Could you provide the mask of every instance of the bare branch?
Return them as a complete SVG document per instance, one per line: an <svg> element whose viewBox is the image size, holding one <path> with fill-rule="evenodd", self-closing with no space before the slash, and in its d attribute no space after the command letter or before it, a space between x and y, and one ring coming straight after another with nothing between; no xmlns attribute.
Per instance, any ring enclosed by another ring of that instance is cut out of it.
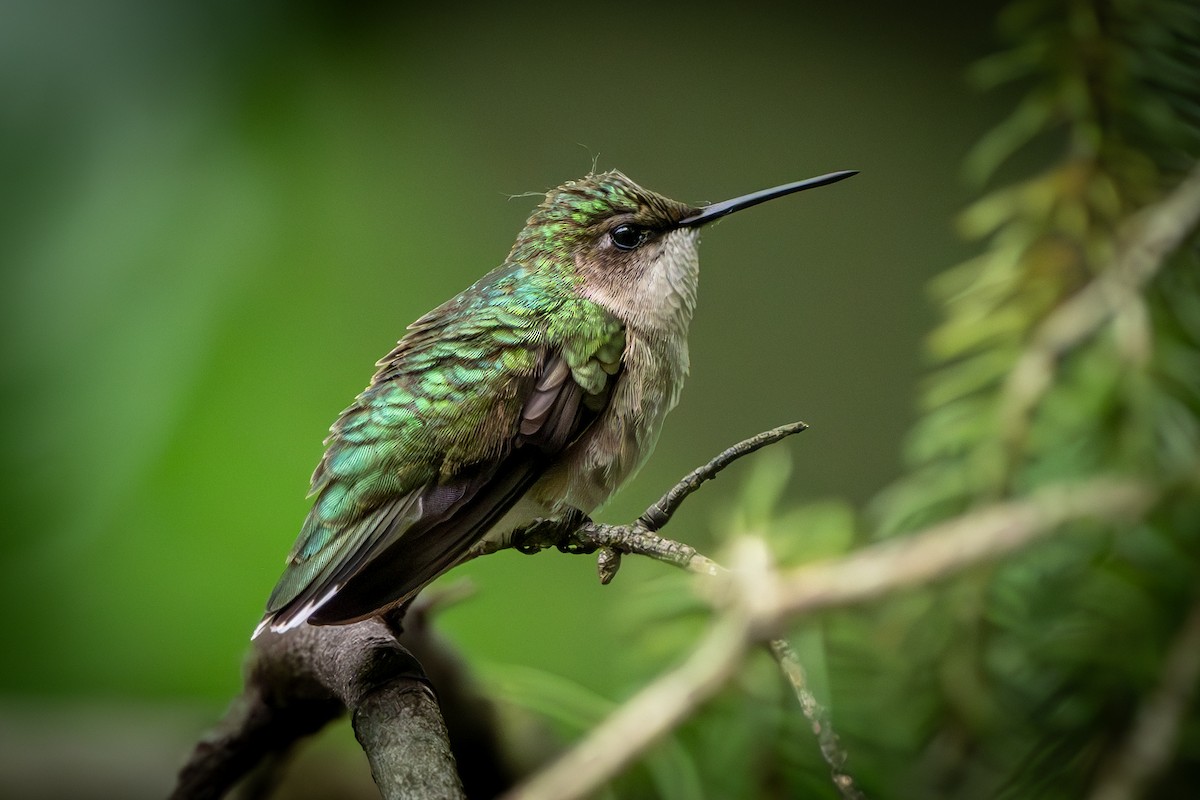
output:
<svg viewBox="0 0 1200 800"><path fill-rule="evenodd" d="M1129 520L1140 518L1160 496L1157 489L1141 481L1100 478L1070 486L1056 486L1039 491L1027 499L995 504L938 524L916 534L892 539L840 558L802 566L778 576L778 594L769 613L781 618L827 608L845 606L872 599L899 589L935 581L1014 552L1036 540L1052 534L1064 523L1078 519Z"/></svg>
<svg viewBox="0 0 1200 800"><path fill-rule="evenodd" d="M386 800L402 800L406 798L442 798L449 800L465 797L454 762L441 713L431 691L421 692L412 687L392 687L366 696L354 711L353 722L356 736L368 757L374 781Z"/></svg>
<svg viewBox="0 0 1200 800"><path fill-rule="evenodd" d="M355 732L367 753L375 780L385 798L421 798L453 800L464 797L438 705L420 664L401 646L381 620L370 620L352 625L323 627L302 626L285 634L265 633L256 640L242 695L212 735L201 742L182 772L172 799L220 798L261 759L287 751L299 739L316 731L348 709L352 712Z"/></svg>
<svg viewBox="0 0 1200 800"><path fill-rule="evenodd" d="M287 754L298 740L315 732L343 713L343 708L335 702L323 703L317 700L287 708L275 707L264 698L261 686L247 684L242 695L236 699L216 728L199 742L189 760L181 770L176 787L170 796L174 800L216 800L225 796L236 783L266 761L277 767L278 759ZM273 768L270 776L262 776L267 782L278 775Z"/></svg>
<svg viewBox="0 0 1200 800"><path fill-rule="evenodd" d="M797 421L760 433L725 450L706 464L694 470L682 479L670 490L639 517L636 523L650 531L657 531L667 523L685 499L707 481L713 479L727 466L742 457L809 428L806 423Z"/></svg>
<svg viewBox="0 0 1200 800"><path fill-rule="evenodd" d="M707 463L686 475L630 525L609 525L593 522L579 511L556 518L538 520L505 536L482 542L470 552L468 559L510 548L532 553L554 546L563 552L589 553L601 550L598 569L602 583L608 584L619 569L621 553L640 554L695 572L712 575L720 571L721 567L688 545L656 535L686 499L705 482L713 479L733 462L762 448L807 429L807 423L796 421L765 431L727 448Z"/></svg>
<svg viewBox="0 0 1200 800"><path fill-rule="evenodd" d="M630 526L609 525L589 522L565 532L566 538L583 552L597 549L645 556L696 574L715 575L724 570L721 566L689 545L664 537L637 524ZM611 573L615 574L616 570L611 568Z"/></svg>

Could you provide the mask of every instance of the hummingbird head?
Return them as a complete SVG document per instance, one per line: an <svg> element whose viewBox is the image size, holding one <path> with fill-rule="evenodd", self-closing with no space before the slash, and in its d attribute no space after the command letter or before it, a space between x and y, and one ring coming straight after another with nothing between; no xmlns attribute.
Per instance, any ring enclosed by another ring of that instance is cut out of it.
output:
<svg viewBox="0 0 1200 800"><path fill-rule="evenodd" d="M624 320L651 328L687 320L694 305L698 268L696 230L679 227L679 221L697 212L695 208L642 188L618 171L587 175L551 190L528 220L509 259L572 277L579 293L605 307Z"/></svg>
<svg viewBox="0 0 1200 800"><path fill-rule="evenodd" d="M845 171L784 185L707 206L693 207L645 189L616 170L568 182L550 191L526 223L509 259L533 265L548 265L573 275L579 282L580 293L612 311L616 316L647 329L687 326L694 308L698 278L699 227L736 211L800 190L833 183L856 173Z"/></svg>

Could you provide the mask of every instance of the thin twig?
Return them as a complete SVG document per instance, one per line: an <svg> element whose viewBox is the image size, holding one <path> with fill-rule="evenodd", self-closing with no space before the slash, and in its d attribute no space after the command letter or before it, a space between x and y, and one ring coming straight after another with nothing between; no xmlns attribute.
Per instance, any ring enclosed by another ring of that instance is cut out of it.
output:
<svg viewBox="0 0 1200 800"><path fill-rule="evenodd" d="M631 525L609 525L593 522L580 515L569 515L561 519L541 520L514 534L507 543L529 553L551 547L570 553L589 553L599 551L597 566L601 582L607 584L617 572L622 553L641 555L708 578L729 574L726 569L691 546L659 535L656 530L669 521L685 499L735 460L806 429L805 422L793 422L753 436L725 450L705 465L689 473ZM766 645L796 692L802 711L811 724L822 754L830 767L834 784L846 800L860 800L863 796L844 767L847 755L840 745L827 712L805 685L803 668L790 645L784 639L771 639ZM713 661L708 666L721 669L720 674L727 678L723 661ZM632 740L622 732L618 737L626 748ZM630 750L622 764L637 756L637 750ZM693 709L701 700L699 695L693 694Z"/></svg>
<svg viewBox="0 0 1200 800"><path fill-rule="evenodd" d="M753 619L753 603L735 602L730 603L713 622L708 631L683 664L661 675L624 703L556 761L504 796L503 800L574 800L588 796L631 763L661 737L679 724L724 686L736 671L750 645L754 644L757 627ZM750 592L765 583L743 574L737 583ZM754 572L761 573L766 567L764 556Z"/></svg>
<svg viewBox="0 0 1200 800"><path fill-rule="evenodd" d="M808 428L807 423L796 421L760 433L729 447L705 464L687 474L630 525L610 525L592 522L578 512L557 518L539 520L504 537L482 543L470 552L471 558L511 547L530 553L553 546L564 552L589 553L601 550L600 574L602 583L608 584L617 571L622 553L643 555L696 573L714 575L721 571L721 567L689 545L657 535L657 531L667 524L686 498L738 459Z"/></svg>
<svg viewBox="0 0 1200 800"><path fill-rule="evenodd" d="M593 522L577 511L557 518L541 519L501 537L490 538L474 547L468 555L468 559L510 548L531 553L554 546L563 552L586 553L602 550L602 558L611 562L600 566L603 584L608 582L618 569L620 553L644 555L695 572L713 574L721 568L688 545L656 534L669 521L685 499L735 461L764 447L807 429L807 423L798 421L779 426L746 439L726 449L704 465L687 474L630 525L609 525Z"/></svg>
<svg viewBox="0 0 1200 800"><path fill-rule="evenodd" d="M682 479L661 498L644 512L636 522L649 531L659 531L670 519L685 499L707 481L713 479L728 465L742 457L809 428L805 422L797 421L760 433L725 450L706 464L694 470Z"/></svg>
<svg viewBox="0 0 1200 800"><path fill-rule="evenodd" d="M811 724L813 733L816 737L823 757L831 769L831 778L844 800L866 800L852 778L843 768L848 757L832 727L828 712L817 699L808 686L806 671L790 644L785 639L773 639L767 645L791 685L804 714Z"/></svg>
<svg viewBox="0 0 1200 800"><path fill-rule="evenodd" d="M724 570L721 566L689 545L662 536L646 529L636 523L632 526L609 525L598 523L587 523L567 533L568 538L573 542L586 547L644 556L663 562L696 574L715 575Z"/></svg>
<svg viewBox="0 0 1200 800"><path fill-rule="evenodd" d="M744 637L747 629L744 621L729 615L717 619L686 661L678 667L660 676L623 704L559 759L504 796L502 800L572 800L589 796L628 766L665 734L676 727L729 680L745 653Z"/></svg>

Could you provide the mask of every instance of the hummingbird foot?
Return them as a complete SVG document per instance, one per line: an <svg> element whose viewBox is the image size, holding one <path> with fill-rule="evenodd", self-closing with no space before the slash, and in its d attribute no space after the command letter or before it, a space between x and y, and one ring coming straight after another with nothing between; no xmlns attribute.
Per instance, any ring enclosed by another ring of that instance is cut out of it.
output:
<svg viewBox="0 0 1200 800"><path fill-rule="evenodd" d="M715 575L722 571L720 566L688 544L664 537L647 527L639 520L630 525L608 525L600 523L591 523L582 525L569 535L586 547L579 552L599 551L597 563L598 574L602 584L608 584L615 576L621 565L621 559L624 554L634 554L648 557L698 574Z"/></svg>
<svg viewBox="0 0 1200 800"><path fill-rule="evenodd" d="M534 554L551 547L568 554L590 554L598 552L597 571L602 584L609 584L621 568L622 555L628 553L643 555L690 570L714 574L713 563L690 546L664 537L649 528L640 520L631 525L616 525L594 522L582 511L572 508L559 517L539 518L512 532L509 546L525 554Z"/></svg>
<svg viewBox="0 0 1200 800"><path fill-rule="evenodd" d="M511 537L512 547L521 553L532 555L550 547L556 547L560 552L576 554L587 554L596 551L596 545L589 544L572 535L582 527L594 525L586 513L577 508L571 507L560 516L545 518L539 518L524 526L513 531Z"/></svg>

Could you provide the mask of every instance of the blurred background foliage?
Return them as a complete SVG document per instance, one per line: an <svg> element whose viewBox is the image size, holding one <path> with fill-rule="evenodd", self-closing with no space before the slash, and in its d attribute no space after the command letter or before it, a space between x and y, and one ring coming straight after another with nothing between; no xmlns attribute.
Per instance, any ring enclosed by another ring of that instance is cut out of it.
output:
<svg viewBox="0 0 1200 800"><path fill-rule="evenodd" d="M307 508L304 493L325 429L407 324L500 261L540 191L599 166L680 199L700 203L839 168L863 170L852 182L742 214L705 233L701 303L692 337L693 376L649 466L599 517L627 521L683 473L742 436L800 417L814 426L801 437L749 460L689 501L668 532L715 554L738 532L765 534L783 564L825 556L1057 480L1114 472L1166 483L1197 469L1200 297L1194 252L1179 255L1157 274L1138 306L1062 361L1055 383L1028 413L1014 415L1006 376L1042 320L1107 266L1130 216L1170 187L1197 154L1197 8L1185 0L757 4L743 7L608 5L592 8L258 2L14 2L0 8L2 330L5 522L0 547L0 599L10 611L0 677L0 796L162 796L191 743L236 692L247 638ZM1137 530L1048 543L1000 568L798 626L794 641L851 754L850 769L874 797L1080 796L1159 677L1163 655L1195 597L1200 502L1182 493ZM440 626L511 712L513 743L576 735L685 650L705 618L684 577L629 559L613 587L598 587L590 558L504 553L463 567L478 593L442 614ZM749 663L735 686L622 781L620 797L829 797L833 791L805 723L766 655ZM291 796L372 796L349 731L337 729L297 763ZM1196 783L1200 730L1190 717L1161 797Z"/></svg>

